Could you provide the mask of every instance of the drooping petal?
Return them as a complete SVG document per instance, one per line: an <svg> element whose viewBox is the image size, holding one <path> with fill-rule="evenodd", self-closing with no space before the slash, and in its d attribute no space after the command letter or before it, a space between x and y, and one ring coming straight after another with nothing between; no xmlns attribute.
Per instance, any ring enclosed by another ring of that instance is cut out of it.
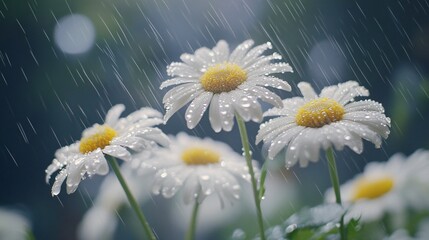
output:
<svg viewBox="0 0 429 240"><path fill-rule="evenodd" d="M110 146L106 146L102 151L103 153L111 156L117 158L121 159L125 161L129 161L131 158L131 154L129 151L122 147L118 145L108 145ZM107 173L106 171L102 172L107 174L108 170L108 167L107 169ZM100 168L103 169L105 168Z"/></svg>
<svg viewBox="0 0 429 240"><path fill-rule="evenodd" d="M105 123L110 126L114 126L117 122L118 121L120 116L125 109L125 106L122 104L118 104L114 106L107 112L105 120Z"/></svg>
<svg viewBox="0 0 429 240"><path fill-rule="evenodd" d="M192 101L187 109L185 114L185 118L187 122L187 126L189 129L193 129L200 121L206 110L212 98L213 94L212 92L204 92L201 94Z"/></svg>

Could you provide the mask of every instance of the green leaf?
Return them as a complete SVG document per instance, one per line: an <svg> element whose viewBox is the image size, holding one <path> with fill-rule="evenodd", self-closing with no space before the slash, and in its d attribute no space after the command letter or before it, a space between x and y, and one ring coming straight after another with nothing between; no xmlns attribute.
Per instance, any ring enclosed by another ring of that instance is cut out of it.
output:
<svg viewBox="0 0 429 240"><path fill-rule="evenodd" d="M338 223L341 217L344 215L345 211L341 205L332 203L334 204L324 204L311 208L305 208L298 212L294 214L286 220L284 224L287 226L285 230L289 233L297 229L306 228L315 228L331 223Z"/></svg>

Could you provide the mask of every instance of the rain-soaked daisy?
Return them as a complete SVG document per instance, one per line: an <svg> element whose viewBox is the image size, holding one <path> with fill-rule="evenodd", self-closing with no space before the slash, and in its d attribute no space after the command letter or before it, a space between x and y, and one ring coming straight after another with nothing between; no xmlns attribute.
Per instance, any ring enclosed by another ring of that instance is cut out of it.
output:
<svg viewBox="0 0 429 240"><path fill-rule="evenodd" d="M321 147L326 150L333 146L337 150L342 150L344 146L348 146L355 152L359 154L363 151L362 139L370 141L378 148L382 145L382 137L387 138L390 132L390 119L384 115L384 109L381 104L371 100L353 101L357 97L369 95L369 91L354 81L349 81L344 83L323 88L319 96L308 83L302 82L297 85L303 96L283 100L284 108L273 108L267 111L263 116L279 116L261 125L256 138L257 143L264 141L268 146L268 156L271 160L284 149L286 166L290 167L299 161L302 167L307 166L309 161L318 162Z"/></svg>
<svg viewBox="0 0 429 240"><path fill-rule="evenodd" d="M202 139L182 133L178 133L176 137L170 137L170 144L168 148L161 148L153 154L151 158L146 160L141 161L140 170L157 171L154 178L153 191L154 194L161 194L167 198L174 196L178 191L182 189L184 203L187 204L196 202L200 203L208 196L217 194L222 206L225 202L230 203L239 198L240 186L238 179L250 180L250 178L245 160L242 156L232 150L227 144L215 141L209 138ZM254 170L258 173L259 171L255 163Z"/></svg>
<svg viewBox="0 0 429 240"><path fill-rule="evenodd" d="M175 137L171 137L169 148L162 148L155 152L150 159L141 161L140 168L140 172L144 173L145 170L156 171L154 179L153 190L153 194L161 194L167 198L172 197L181 190L183 198L185 204L194 203L192 216L187 234L186 239L194 239L197 215L199 206L205 198L212 195L216 195L219 198L222 208L225 203L232 203L240 197L240 186L239 179L250 181L249 169L244 157L233 151L229 146L224 143L215 141L209 138L201 139L196 137L190 136L185 133L180 133ZM259 177L259 170L254 160L253 163L253 172Z"/></svg>
<svg viewBox="0 0 429 240"><path fill-rule="evenodd" d="M151 127L163 122L161 113L151 108L143 108L130 114L124 118L119 118L121 114L125 109L123 104L113 106L108 112L105 121L102 125L96 124L89 128L83 131L81 140L75 143L57 150L54 161L46 168L46 182L48 182L53 173L60 170L59 174L55 177L55 181L52 187L52 195L59 195L62 183L66 180L66 189L68 194L75 192L80 182L87 176L91 176L95 174L102 175L106 175L109 170L108 164L104 156L107 155L121 159L125 161L129 160L131 156L131 151L138 152L151 147L155 144L168 145L168 138L160 129Z"/></svg>
<svg viewBox="0 0 429 240"><path fill-rule="evenodd" d="M172 78L161 83L161 89L177 85L165 94L163 101L166 111L165 120L169 119L173 114L185 105L191 102L185 113L188 128L192 129L199 123L205 111L209 108L209 119L214 132L227 131L231 131L234 123L234 115L237 114L246 121L253 121L260 122L262 118L262 111L258 99L280 108L283 104L279 96L267 89L269 87L290 91L290 84L276 77L268 75L275 73L291 72L293 71L289 64L281 62L271 64L271 60L278 60L282 58L277 52L267 56L262 54L268 49L272 49L272 45L268 42L253 48L254 40L248 40L242 43L230 53L229 45L221 39L212 50L205 47L196 50L194 55L183 53L180 57L183 62L173 62L167 68L168 75Z"/></svg>
<svg viewBox="0 0 429 240"><path fill-rule="evenodd" d="M407 158L407 157L401 154L395 154L386 162L372 162L366 165L364 172L341 186L341 193L343 200L349 207L347 218L360 218L363 222L378 220L382 219L385 213L401 213L408 207L421 210L423 205L427 209L429 198L427 191L429 184L427 171L429 171L429 151L419 150ZM329 189L326 194L326 201L330 202L334 201L334 194L332 189Z"/></svg>

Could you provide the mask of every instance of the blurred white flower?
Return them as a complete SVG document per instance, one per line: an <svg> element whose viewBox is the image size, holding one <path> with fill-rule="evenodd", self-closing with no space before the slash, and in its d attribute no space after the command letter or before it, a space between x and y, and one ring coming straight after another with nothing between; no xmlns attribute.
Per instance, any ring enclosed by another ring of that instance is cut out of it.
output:
<svg viewBox="0 0 429 240"><path fill-rule="evenodd" d="M143 108L130 114L124 118L118 118L125 109L124 105L120 104L111 108L106 115L105 123L101 125L97 124L83 131L81 140L69 146L64 147L58 150L55 154L55 158L51 164L46 168L46 182L48 183L51 175L56 171L60 170L59 174L55 177L55 181L52 187L52 195L59 195L62 184L67 177L66 185L68 194L75 192L80 182L87 176L91 176L95 174L101 175L105 175L110 171L104 155L109 155L127 161L131 158L131 154L130 150L138 152L151 147L156 144L168 145L168 138L160 129L151 127L153 126L162 123L162 114L151 108Z"/></svg>
<svg viewBox="0 0 429 240"><path fill-rule="evenodd" d="M80 240L98 240L113 239L113 236L118 223L118 212L122 206L127 205L128 207L128 201L123 189L114 174L110 174L105 177L100 187L99 192L92 206L85 214L78 228L78 235ZM138 202L142 204L150 197L150 176L137 175L132 168L134 159L121 166L121 172L129 187ZM144 150L143 152L135 155L135 157L139 157L139 155L148 153Z"/></svg>
<svg viewBox="0 0 429 240"><path fill-rule="evenodd" d="M384 115L384 109L381 104L370 100L365 100L353 102L356 97L369 95L369 91L354 81L350 81L343 83L323 88L318 96L309 83L302 82L297 85L303 96L283 100L284 109L276 107L265 112L263 116L280 116L262 124L256 138L256 143L263 141L268 145L268 156L271 160L284 149L286 166L290 167L298 162L303 167L307 166L309 161L318 162L320 149L327 149L334 145L336 150L341 150L346 146L350 147L353 151L359 154L363 151L363 139L370 141L378 148L382 145L382 137L387 138L390 132L390 119Z"/></svg>
<svg viewBox="0 0 429 240"><path fill-rule="evenodd" d="M0 208L0 239L14 240L18 240L27 239L28 235L31 230L31 226L29 221L25 217L18 213L14 211L3 208Z"/></svg>
<svg viewBox="0 0 429 240"><path fill-rule="evenodd" d="M420 209L425 205L428 210L429 193L428 195L429 183L429 178L427 173L429 172L429 151L422 150L418 150L407 158L401 154L395 154L386 162L372 162L367 165L363 173L358 175L352 180L347 182L341 186L341 195L344 202L350 206L348 216L356 218L360 217L362 221L372 221L380 219L387 213L395 214L395 216L400 216L403 211L408 207ZM329 189L326 194L326 200L330 202L335 201L333 190Z"/></svg>
<svg viewBox="0 0 429 240"><path fill-rule="evenodd" d="M222 40L211 50L205 47L196 50L194 55L190 54L182 54L180 58L184 62L173 62L167 68L168 75L174 78L165 81L161 84L161 88L177 85L166 93L163 100L166 111L165 117L166 121L176 112L185 105L191 102L185 113L188 128L192 129L198 124L210 104L209 119L214 132L227 131L231 131L234 123L234 113L238 114L246 121L260 122L262 118L262 111L258 99L278 107L283 107L280 97L265 87L270 87L290 91L290 84L278 78L269 75L275 73L292 72L290 65L286 63L271 63L272 60L279 60L283 58L277 53L268 56L262 55L265 50L273 48L270 42L252 48L254 40L247 40L230 53L229 45Z"/></svg>
<svg viewBox="0 0 429 240"><path fill-rule="evenodd" d="M186 205L196 200L200 203L208 196L214 194L218 196L223 207L225 201L232 203L235 200L239 198L240 189L240 185L237 179L238 177L250 182L250 177L246 163L243 157L232 150L229 146L224 143L215 141L208 138L202 139L188 135L184 133L180 133L175 137L171 137L171 142L169 148L161 148L153 154L152 158L142 162L141 166L142 170L156 170L153 187L153 194L161 194L167 198L174 196L179 190L183 188L183 199ZM259 169L254 165L255 172L259 175Z"/></svg>

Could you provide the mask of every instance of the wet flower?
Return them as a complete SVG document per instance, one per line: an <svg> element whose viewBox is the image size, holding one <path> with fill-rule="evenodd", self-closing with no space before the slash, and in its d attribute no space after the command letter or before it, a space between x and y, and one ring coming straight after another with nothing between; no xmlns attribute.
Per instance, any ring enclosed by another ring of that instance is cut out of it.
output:
<svg viewBox="0 0 429 240"><path fill-rule="evenodd" d="M117 180L115 174L111 173L103 179L97 195L93 202L93 206L86 212L78 228L78 235L80 240L86 240L113 239L115 231L118 225L118 216L122 207L128 206L127 198L120 184ZM150 185L152 176L137 174L132 167L134 160L137 158L150 153L149 151L144 151L134 155L133 156L132 160L121 165L121 172L134 195L138 203L143 203L150 197ZM120 219L126 224L126 219Z"/></svg>
<svg viewBox="0 0 429 240"><path fill-rule="evenodd" d="M54 161L46 168L46 182L48 182L53 173L60 170L59 174L55 177L55 181L52 187L52 195L59 195L62 183L67 179L66 184L67 194L75 192L80 182L87 176L91 176L95 174L102 175L107 175L109 167L104 155L109 155L126 161L131 158L131 151L138 152L151 147L157 144L168 145L168 138L161 130L152 126L162 123L162 114L151 108L143 108L130 114L124 118L118 118L125 109L124 105L116 105L108 111L104 124L95 124L91 127L83 131L81 140L75 143L57 150Z"/></svg>
<svg viewBox="0 0 429 240"><path fill-rule="evenodd" d="M293 72L289 64L281 62L277 63L271 63L272 60L280 60L281 56L277 53L268 56L262 55L265 50L273 48L269 42L252 48L254 41L250 40L245 41L230 53L228 44L222 40L211 50L205 47L196 50L194 55L190 54L182 54L180 58L184 62L173 62L167 68L168 75L174 78L165 81L161 84L161 88L177 85L165 94L163 101L166 111L165 120L169 119L172 115L185 105L191 102L185 113L188 128L192 129L199 123L205 111L209 108L209 119L214 132L227 131L231 131L234 123L234 112L238 114L246 121L253 121L260 122L262 118L262 111L258 99L271 104L279 108L283 106L280 97L265 87L270 87L290 91L290 84L278 78L269 75L274 73Z"/></svg>
<svg viewBox="0 0 429 240"><path fill-rule="evenodd" d="M186 205L197 200L200 204L206 197L214 194L218 196L222 207L226 201L230 203L239 198L240 190L239 178L250 181L250 177L248 173L248 169L244 158L235 152L226 144L208 138L202 139L188 135L184 133L179 133L176 137L172 137L169 148L162 148L155 152L152 158L142 162L140 167L150 171L156 170L153 187L153 194L161 194L168 199L173 196L182 188L183 198ZM258 173L260 172L255 165L254 170Z"/></svg>
<svg viewBox="0 0 429 240"><path fill-rule="evenodd" d="M326 150L332 146L341 151L346 145L359 155L363 150L362 139L372 142L378 149L381 145L383 138L387 138L390 132L390 119L384 115L384 109L381 104L371 100L353 101L357 97L369 95L369 91L354 81L349 81L344 83L323 88L319 96L309 83L302 82L297 85L303 96L283 100L284 108L273 108L264 113L264 116L279 116L261 125L256 138L257 143L264 141L268 146L268 156L271 160L284 149L286 166L290 167L299 161L302 167L307 166L309 161L317 162L319 158L319 152L321 148Z"/></svg>
<svg viewBox="0 0 429 240"><path fill-rule="evenodd" d="M409 179L413 177L416 173L410 164L413 160L416 154L413 154L408 160L402 154L396 154L390 158L387 162L372 162L367 165L363 173L358 175L353 179L342 185L340 189L342 198L346 205L350 206L347 216L356 218L360 218L364 222L377 220L382 218L385 213L394 213L399 214L406 209L408 204L407 197L404 195L405 191L412 191L413 186L409 184ZM326 200L330 202L334 202L334 194L332 188L326 192ZM429 164L426 168L425 175L429 169ZM413 190L418 192L418 189Z"/></svg>

